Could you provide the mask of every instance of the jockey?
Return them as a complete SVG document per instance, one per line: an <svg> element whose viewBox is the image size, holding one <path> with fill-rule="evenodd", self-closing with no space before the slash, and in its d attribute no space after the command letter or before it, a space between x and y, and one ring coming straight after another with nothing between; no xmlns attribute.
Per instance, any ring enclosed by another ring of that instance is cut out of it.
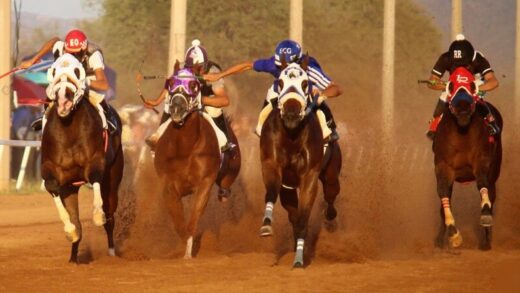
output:
<svg viewBox="0 0 520 293"><path fill-rule="evenodd" d="M448 51L444 53L440 56L432 70L430 80L429 88L435 90L443 90L433 114L433 118L430 122L430 126L426 136L433 139L442 114L447 105L447 101L448 93L444 84L440 79L447 70L451 75L458 67L464 67L474 75L479 87L479 102L477 103L479 110L478 112L487 120L489 129L490 135L496 135L500 130L487 104L483 99L483 94L498 87L499 82L496 78L488 60L480 52L475 50L470 42L465 39L464 35L459 34L451 44Z"/></svg>
<svg viewBox="0 0 520 293"><path fill-rule="evenodd" d="M20 68L24 69L28 68L40 60L42 56L51 51L56 59L65 53L71 54L82 63L86 73L87 86L89 87L89 101L97 110L102 120L104 129L108 130L112 133L116 128L113 122L107 121L105 113L110 113L110 109L107 103L104 99L105 93L109 88L109 84L104 72L104 62L101 50L96 46L88 41L86 35L80 30L75 29L68 32L64 41L54 38L45 43L38 53L28 60L21 63ZM40 118L33 123L33 128L40 129L44 126Z"/></svg>
<svg viewBox="0 0 520 293"><path fill-rule="evenodd" d="M222 152L232 150L236 145L229 141L229 131L225 119L222 108L228 106L230 102L222 78L214 82L201 81L201 102L204 107L203 117L208 121L215 131ZM220 66L209 60L205 48L201 46L200 41L196 39L192 41L192 46L186 51L185 58L185 68L191 68L197 65L202 65L202 72L199 74L213 73L217 73L221 72ZM146 141L153 149L160 137L166 129L170 121L169 105L166 105L161 120L161 124L156 132L146 139ZM145 100L145 106L150 107L156 106L164 100L168 93L168 86L173 78L173 76L166 80L165 86L156 100Z"/></svg>
<svg viewBox="0 0 520 293"><path fill-rule="evenodd" d="M278 44L275 50L275 55L266 59L259 59L253 62L249 61L235 65L220 73L214 74L207 74L203 77L209 81L215 81L230 75L246 71L252 69L257 72L264 72L269 73L276 79L268 90L255 132L259 137L263 125L273 108L273 102L278 98L277 85L277 80L281 72L281 62L283 56L288 63L296 62L300 63L303 58L301 47L297 42L290 40L284 40ZM330 141L337 140L339 137L336 131L336 126L329 107L324 102L327 98L340 96L342 92L339 86L332 81L322 70L318 62L313 57L309 57L308 73L314 93L318 93L319 97L315 100L318 106L318 113L325 115L325 119L319 119L325 139Z"/></svg>

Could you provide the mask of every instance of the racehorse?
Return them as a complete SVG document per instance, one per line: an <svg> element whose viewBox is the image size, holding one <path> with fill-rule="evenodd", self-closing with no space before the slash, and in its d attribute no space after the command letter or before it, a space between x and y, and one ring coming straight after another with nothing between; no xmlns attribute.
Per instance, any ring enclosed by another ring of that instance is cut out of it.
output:
<svg viewBox="0 0 520 293"><path fill-rule="evenodd" d="M229 194L229 188L236 178L240 169L240 152L237 139L230 128L230 140L238 147L222 156L218 144L217 138L210 124L211 118L206 119L200 103L201 93L201 85L194 73L198 71L198 66L192 69L180 69L178 60L174 69L173 85L167 101L170 108L171 120L166 130L157 143L154 163L158 174L165 182L163 193L166 205L173 220L175 228L182 240L186 242L185 260L192 258L193 239L197 231L199 220L208 202L211 189L215 182L219 188L218 194L221 201L223 195ZM183 203L182 198L192 193L194 197L189 223L185 223Z"/></svg>
<svg viewBox="0 0 520 293"><path fill-rule="evenodd" d="M82 65L76 58L69 54L63 54L53 65L49 70L48 75L50 83L47 93L54 102L48 109L48 120L43 130L42 143L42 156L41 173L44 180L46 190L53 196L60 218L63 222L66 236L72 243L70 262L78 263L78 249L82 236L82 232L78 208L78 191L81 184L88 183L92 185L94 193L94 200L93 221L96 226L104 226L108 239L109 255L115 256L114 239L113 241L114 217L118 201L118 189L122 176L124 164L120 129L110 136L104 131L101 119L97 111L88 100L88 91L85 80L85 72ZM120 121L116 111L112 110L121 126Z"/></svg>
<svg viewBox="0 0 520 293"><path fill-rule="evenodd" d="M261 131L260 148L263 179L266 189L266 206L263 224L260 230L260 236L272 236L272 214L273 208L279 193L282 206L287 210L293 229L296 253L293 265L297 267L304 267L303 252L310 214L318 191L318 179L322 181L325 200L328 204L325 213L326 222L333 222L337 214L334 203L340 189L339 180L339 173L341 169L341 152L339 146L335 141L325 145L318 119L325 119L322 113L313 110L313 103L309 103L311 90L307 73L308 59L306 56L301 66L295 63L288 64L282 63L282 70L278 82L278 105L268 117Z"/></svg>
<svg viewBox="0 0 520 293"><path fill-rule="evenodd" d="M491 249L491 239L492 213L496 195L496 182L499 177L502 157L501 133L491 136L488 131L487 122L478 112L484 102L477 97L478 90L474 82L473 75L465 69L459 68L450 76L449 91L449 106L444 112L435 137L433 143L435 170L437 181L437 191L441 201L440 213L442 222L436 241L436 246L442 247L444 243L444 238L447 230L450 247L459 247L462 243L462 237L455 225L455 221L450 206L453 186L454 182L461 182L476 181L481 198L481 207L480 224L484 229L484 236L481 245L481 249ZM499 128L503 130L503 121L501 115L495 107L488 103L489 108L495 119Z"/></svg>

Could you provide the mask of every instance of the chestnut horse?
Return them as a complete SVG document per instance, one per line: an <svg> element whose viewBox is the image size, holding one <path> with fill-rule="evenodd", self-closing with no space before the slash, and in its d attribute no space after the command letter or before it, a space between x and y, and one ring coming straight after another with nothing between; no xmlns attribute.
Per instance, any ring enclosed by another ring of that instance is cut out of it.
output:
<svg viewBox="0 0 520 293"><path fill-rule="evenodd" d="M207 205L211 189L215 182L219 188L218 195L228 194L230 186L236 178L240 169L240 152L237 139L229 127L230 140L237 146L234 150L221 155L216 135L210 124L212 122L211 118L206 119L203 115L209 115L202 111L200 102L201 94L201 85L194 73L199 69L180 69L178 60L175 65L173 86L167 101L170 108L171 120L165 132L158 141L155 154L155 167L159 175L165 182L163 194L167 208L173 220L175 228L182 240L186 242L185 260L192 258L193 239L197 232L199 220ZM189 222L186 226L182 198L193 193L192 209Z"/></svg>
<svg viewBox="0 0 520 293"><path fill-rule="evenodd" d="M480 224L484 229L484 236L481 242L481 249L491 249L491 237L492 215L493 208L496 197L496 182L499 177L502 157L501 132L490 137L486 122L478 112L479 107L483 107L484 100L479 100L476 94L476 88L472 74L464 69L457 69L450 78L449 108L445 109L435 137L433 143L435 170L437 181L437 191L441 201L440 213L442 222L436 241L436 246L442 247L444 243L444 238L447 231L450 247L459 247L462 243L462 236L456 227L450 204L454 182L466 182L475 180L481 197L481 209ZM488 103L489 108L495 119L499 128L503 130L503 121L501 115L495 107Z"/></svg>
<svg viewBox="0 0 520 293"><path fill-rule="evenodd" d="M43 130L42 143L42 156L41 173L45 183L46 190L53 196L60 218L63 222L66 236L72 243L70 262L78 263L78 249L82 236L82 232L78 208L78 191L81 184L89 183L93 186L94 194L94 200L93 221L96 226L104 226L108 239L109 255L115 256L115 251L113 238L114 216L118 201L118 188L122 177L124 162L121 141L120 121L116 112L112 110L118 121L118 131L108 137L98 113L88 100L88 90L85 85L85 73L82 65L76 58L69 54L63 54L53 65L49 70L49 78L51 82L47 92L51 99L55 100L52 106L47 109L48 118Z"/></svg>
<svg viewBox="0 0 520 293"><path fill-rule="evenodd" d="M337 214L334 203L340 189L339 180L339 175L341 168L341 152L339 146L335 141L325 145L319 121L321 113L313 111L313 105L310 101L310 86L307 71L308 58L306 56L301 66L295 63L289 64L282 63L282 71L279 78L279 92L278 105L268 117L262 129L260 143L262 171L266 192L265 200L266 204L265 214L260 232L260 236L268 236L272 235L273 208L279 193L282 206L287 210L293 229L296 253L293 265L297 267L304 267L304 244L308 228L308 222L318 190L318 179L322 181L324 196L327 206L325 217L328 223L332 222Z"/></svg>

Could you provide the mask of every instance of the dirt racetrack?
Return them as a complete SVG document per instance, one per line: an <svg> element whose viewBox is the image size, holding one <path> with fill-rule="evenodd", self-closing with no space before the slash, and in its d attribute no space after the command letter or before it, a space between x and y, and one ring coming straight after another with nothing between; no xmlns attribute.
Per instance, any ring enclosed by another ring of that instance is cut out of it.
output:
<svg viewBox="0 0 520 293"><path fill-rule="evenodd" d="M233 198L223 205L212 196L200 227L201 236L197 257L188 261L182 259L184 247L176 235L169 217L161 205L160 187L146 152L144 163L137 165L137 151L128 148L125 178L121 188L116 232L118 257L107 257L104 229L93 226L90 218L92 202L91 190L85 188L79 193L84 237L80 247L80 265L67 264L70 245L65 239L62 226L50 196L44 193L25 195L0 195L0 292L90 292L94 291L133 292L151 291L194 292L425 292L482 292L492 290L496 292L518 292L520 268L520 200L514 193L518 183L514 181L518 157L512 153L510 144L505 145L506 158L499 186L492 251L478 251L478 214L479 198L474 185L456 186L454 193L454 215L465 241L460 250L434 249L433 240L439 222L438 205L428 141L388 149L384 152L371 146L373 141L356 142L356 129L346 130L345 124L340 124L344 157L344 169L342 175L342 192L338 200L338 230L331 234L322 229L322 201L320 195L313 212L307 249L308 268L292 271L291 232L285 212L277 202L275 209L275 237L262 240L257 234L263 211L263 189L258 168L257 138L239 128L244 156L240 178L233 188ZM516 136L509 132L506 141L515 141ZM246 120L244 128L251 129Z"/></svg>

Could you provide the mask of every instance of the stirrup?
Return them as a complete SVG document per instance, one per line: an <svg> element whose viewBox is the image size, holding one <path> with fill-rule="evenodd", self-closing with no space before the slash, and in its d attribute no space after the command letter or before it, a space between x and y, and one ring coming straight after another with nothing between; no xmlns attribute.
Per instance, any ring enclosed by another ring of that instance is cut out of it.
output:
<svg viewBox="0 0 520 293"><path fill-rule="evenodd" d="M222 153L227 152L233 150L236 146L237 145L233 143L228 141L225 145L221 147L221 151Z"/></svg>
<svg viewBox="0 0 520 293"><path fill-rule="evenodd" d="M500 128L495 123L489 122L488 121L488 126L487 124L489 135L492 136L496 135L500 132Z"/></svg>
<svg viewBox="0 0 520 293"><path fill-rule="evenodd" d="M42 130L43 121L43 117L41 117L32 122L30 126L31 126L31 127L34 131L38 131Z"/></svg>
<svg viewBox="0 0 520 293"><path fill-rule="evenodd" d="M109 120L107 119L108 130L109 134L113 134L117 131L117 127Z"/></svg>

